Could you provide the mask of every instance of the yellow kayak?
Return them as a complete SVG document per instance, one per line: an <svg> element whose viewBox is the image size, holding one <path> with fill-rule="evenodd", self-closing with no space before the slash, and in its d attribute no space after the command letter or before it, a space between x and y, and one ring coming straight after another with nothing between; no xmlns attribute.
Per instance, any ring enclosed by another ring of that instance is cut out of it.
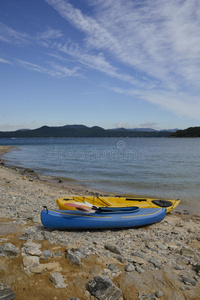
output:
<svg viewBox="0 0 200 300"><path fill-rule="evenodd" d="M120 207L127 207L136 206L142 208L157 208L159 207L166 208L167 212L168 213L178 206L179 202L180 204L180 199L174 200L162 200L158 199L140 198L130 198L115 196L117 197L108 197L86 196L65 196L67 197L58 198L56 201L58 206L60 210L62 210L77 209L74 207L70 207L65 205L65 203L78 203L76 202L85 203L89 203L95 206L102 207L107 207L111 206Z"/></svg>

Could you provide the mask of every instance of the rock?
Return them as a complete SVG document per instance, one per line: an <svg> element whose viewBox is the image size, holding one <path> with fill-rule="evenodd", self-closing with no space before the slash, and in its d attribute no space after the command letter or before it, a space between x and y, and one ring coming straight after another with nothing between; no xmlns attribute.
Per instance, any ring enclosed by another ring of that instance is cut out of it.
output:
<svg viewBox="0 0 200 300"><path fill-rule="evenodd" d="M168 248L166 245L162 244L158 244L157 247L162 250L167 250Z"/></svg>
<svg viewBox="0 0 200 300"><path fill-rule="evenodd" d="M79 266L81 265L81 262L80 257L76 256L78 255L76 254L71 250L66 250L66 252L65 256L71 263L71 264Z"/></svg>
<svg viewBox="0 0 200 300"><path fill-rule="evenodd" d="M196 285L196 281L194 280L192 280L183 276L181 278L182 282L186 283L184 284L190 284L188 285L192 284L190 285L194 286Z"/></svg>
<svg viewBox="0 0 200 300"><path fill-rule="evenodd" d="M118 270L116 265L114 263L110 263L108 267L109 270L114 271Z"/></svg>
<svg viewBox="0 0 200 300"><path fill-rule="evenodd" d="M9 243L5 243L2 248L2 251L1 252L6 255L16 256L18 254L18 250L17 249L13 244Z"/></svg>
<svg viewBox="0 0 200 300"><path fill-rule="evenodd" d="M34 267L39 266L39 257L37 256L24 256L23 259L23 266L26 267Z"/></svg>
<svg viewBox="0 0 200 300"><path fill-rule="evenodd" d="M42 254L42 253L38 248L34 247L31 247L27 248L25 252L27 252L25 253L33 256L41 256Z"/></svg>
<svg viewBox="0 0 200 300"><path fill-rule="evenodd" d="M52 262L50 263L43 263L38 266L34 267L31 267L30 270L32 273L40 274L44 272L45 271L49 270L53 270L57 271L57 272L62 270L62 268L61 268L59 263L57 262Z"/></svg>
<svg viewBox="0 0 200 300"><path fill-rule="evenodd" d="M85 297L86 295L86 298L91 300L92 297L91 296L89 292L89 291L86 290L84 294ZM69 300L70 300L70 299L69 298ZM79 300L79 299L78 298L78 300Z"/></svg>
<svg viewBox="0 0 200 300"><path fill-rule="evenodd" d="M104 246L106 250L110 250L109 251L114 253L117 254L122 254L121 251L122 250L118 247L114 245L108 244L107 244Z"/></svg>
<svg viewBox="0 0 200 300"><path fill-rule="evenodd" d="M149 261L151 263L156 267L159 268L162 266L162 263L154 258L150 258Z"/></svg>
<svg viewBox="0 0 200 300"><path fill-rule="evenodd" d="M135 270L135 269L134 265L129 263L129 264L125 266L125 271L127 272L131 272Z"/></svg>
<svg viewBox="0 0 200 300"><path fill-rule="evenodd" d="M193 263L193 268L197 273L200 272L200 263L195 263L194 265Z"/></svg>
<svg viewBox="0 0 200 300"><path fill-rule="evenodd" d="M85 257L90 255L90 251L89 250L84 248L85 247L80 247L76 249L75 248L75 252L79 252L81 255L81 257Z"/></svg>
<svg viewBox="0 0 200 300"><path fill-rule="evenodd" d="M0 299L3 300L11 300L15 298L16 296L13 290L9 287L1 283L0 284Z"/></svg>
<svg viewBox="0 0 200 300"><path fill-rule="evenodd" d="M48 258L52 257L52 254L50 250L44 250L43 252L43 256L46 258Z"/></svg>
<svg viewBox="0 0 200 300"><path fill-rule="evenodd" d="M120 262L124 264L125 262L126 264L127 259L126 258L122 256L117 256L119 257L116 257Z"/></svg>
<svg viewBox="0 0 200 300"><path fill-rule="evenodd" d="M97 276L88 282L88 288L90 293L99 300L116 300L120 298L122 294L121 290L117 287L114 284L110 279L106 279L101 277L102 276Z"/></svg>
<svg viewBox="0 0 200 300"><path fill-rule="evenodd" d="M44 237L42 233L38 232L39 233L35 233L34 236L34 240L37 241L43 241L44 239Z"/></svg>
<svg viewBox="0 0 200 300"><path fill-rule="evenodd" d="M29 241L24 244L22 245L27 248L32 247L40 249L42 246L39 244Z"/></svg>
<svg viewBox="0 0 200 300"><path fill-rule="evenodd" d="M182 265L176 265L175 264L174 269L178 270L182 270L186 268Z"/></svg>
<svg viewBox="0 0 200 300"><path fill-rule="evenodd" d="M40 274L44 272L46 268L47 267L43 264L40 264L40 265L33 267L30 269L31 272L36 274Z"/></svg>
<svg viewBox="0 0 200 300"><path fill-rule="evenodd" d="M49 278L51 282L55 285L55 288L66 288L66 284L64 284L63 278L61 274L58 272L54 272L56 273L51 274L50 278Z"/></svg>
<svg viewBox="0 0 200 300"><path fill-rule="evenodd" d="M168 245L168 249L173 252L178 253L180 253L180 247L176 245Z"/></svg>
<svg viewBox="0 0 200 300"><path fill-rule="evenodd" d="M161 298L163 296L163 292L159 290L155 292L155 296L158 298Z"/></svg>
<svg viewBox="0 0 200 300"><path fill-rule="evenodd" d="M52 236L52 234L50 232L46 231L45 230L43 234L44 236L45 241L46 240L50 240Z"/></svg>
<svg viewBox="0 0 200 300"><path fill-rule="evenodd" d="M191 257L195 256L194 255L194 251L188 247L187 246L183 246L180 251L180 254L184 256Z"/></svg>
<svg viewBox="0 0 200 300"><path fill-rule="evenodd" d="M136 266L135 269L139 274L144 273L144 270L138 266Z"/></svg>
<svg viewBox="0 0 200 300"><path fill-rule="evenodd" d="M139 257L134 257L133 259L132 257L130 261L134 264L138 264L141 265L145 264L145 263L144 259L143 259Z"/></svg>
<svg viewBox="0 0 200 300"><path fill-rule="evenodd" d="M57 251L54 255L55 257L59 257L63 255L62 254L60 251Z"/></svg>
<svg viewBox="0 0 200 300"><path fill-rule="evenodd" d="M139 294L139 295L138 299L141 300L156 300L156 296L153 294L154 295L150 294Z"/></svg>
<svg viewBox="0 0 200 300"><path fill-rule="evenodd" d="M33 212L18 212L18 218L30 220L33 220L34 216L32 213Z"/></svg>
<svg viewBox="0 0 200 300"><path fill-rule="evenodd" d="M134 256L139 257L143 259L144 259L144 257L141 253L137 252L132 252L131 255Z"/></svg>
<svg viewBox="0 0 200 300"><path fill-rule="evenodd" d="M110 270L108 268L104 268L102 271L102 274L105 278L105 276L108 277L109 277L110 273Z"/></svg>

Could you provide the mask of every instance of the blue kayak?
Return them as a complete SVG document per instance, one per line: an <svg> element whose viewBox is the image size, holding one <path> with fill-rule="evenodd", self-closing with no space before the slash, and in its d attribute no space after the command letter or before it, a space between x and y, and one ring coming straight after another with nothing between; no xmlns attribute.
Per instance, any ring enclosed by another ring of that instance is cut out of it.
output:
<svg viewBox="0 0 200 300"><path fill-rule="evenodd" d="M70 210L51 210L46 208L41 211L41 221L43 225L47 228L56 229L98 229L121 228L129 228L143 226L158 222L164 219L166 212L166 208L140 208L136 207L131 210L98 211L94 213L88 213L80 211Z"/></svg>

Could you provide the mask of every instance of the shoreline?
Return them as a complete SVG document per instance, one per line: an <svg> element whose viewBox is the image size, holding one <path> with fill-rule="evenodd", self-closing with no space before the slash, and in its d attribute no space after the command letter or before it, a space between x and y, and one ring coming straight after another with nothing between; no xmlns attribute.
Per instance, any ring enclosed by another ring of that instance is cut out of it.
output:
<svg viewBox="0 0 200 300"><path fill-rule="evenodd" d="M32 169L6 163L7 161L6 159L2 158L3 156L4 155L16 147L10 146L1 146L0 144L0 165L8 169L13 170L29 178L30 179L37 179L42 182L62 189L71 194L72 196L74 191L75 195L74 193L75 196L78 192L86 194L97 195L104 195L102 191L94 189L91 189L80 184L76 179L62 177L60 176L44 175L36 172ZM108 194L113 196L113 193Z"/></svg>
<svg viewBox="0 0 200 300"><path fill-rule="evenodd" d="M44 204L51 208L57 208L55 199L67 193L83 193L83 188L73 184L67 188L57 181L51 182L29 169L21 170L15 167L11 168L4 165L4 161L0 159L0 258L0 284L4 284L4 290L14 292L16 297L11 299L22 300L32 300L39 299L60 300L64 299L69 300L74 297L81 300L95 300L99 299L128 300L158 299L165 300L200 300L200 217L194 215L182 214L176 209L167 215L163 221L141 228L106 230L94 230L86 231L76 230L66 231L48 230L43 227L40 220L40 212ZM107 295L103 298L98 298L103 292ZM111 289L114 294L108 297ZM0 153L6 150L0 147ZM91 193L90 189L85 191ZM101 291L102 283L104 287ZM107 291L105 286L109 286ZM0 297L2 292L0 287Z"/></svg>
<svg viewBox="0 0 200 300"><path fill-rule="evenodd" d="M76 195L81 194L95 196L115 196L119 193L105 191L94 188L90 188L89 186L81 184L78 180L59 176L47 175L42 174L35 171L29 168L21 167L16 165L8 164L6 159L2 158L4 154L14 149L18 148L14 146L0 146L0 164L6 168L15 170L21 174L30 178L36 178L42 182L46 182L46 183L51 185L62 189L67 193L62 195L66 197L69 193L72 197L72 195ZM180 199L181 201L179 205L176 209L176 212L182 214L187 214L200 216L200 205L195 205L191 206L189 201L184 200ZM155 197L150 195L132 194L128 194L124 193L120 196L138 198L151 198L169 200L163 197Z"/></svg>

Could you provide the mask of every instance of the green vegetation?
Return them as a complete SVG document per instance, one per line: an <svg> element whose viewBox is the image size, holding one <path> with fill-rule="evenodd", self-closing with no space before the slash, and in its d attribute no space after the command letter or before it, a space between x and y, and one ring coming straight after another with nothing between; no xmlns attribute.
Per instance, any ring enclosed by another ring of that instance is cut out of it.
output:
<svg viewBox="0 0 200 300"><path fill-rule="evenodd" d="M200 127L191 127L189 128L188 128L184 130L179 130L171 134L170 137L180 137L184 138L189 137L193 138L196 137L200 137Z"/></svg>
<svg viewBox="0 0 200 300"><path fill-rule="evenodd" d="M169 137L171 133L170 131L156 131L154 130L150 131L132 130L123 128L119 129L107 129L107 130L97 126L92 127L88 127L83 125L68 125L60 127L54 127L44 126L40 128L32 130L21 130L4 132L0 132L0 138L25 138L42 137L40 138L47 137Z"/></svg>

